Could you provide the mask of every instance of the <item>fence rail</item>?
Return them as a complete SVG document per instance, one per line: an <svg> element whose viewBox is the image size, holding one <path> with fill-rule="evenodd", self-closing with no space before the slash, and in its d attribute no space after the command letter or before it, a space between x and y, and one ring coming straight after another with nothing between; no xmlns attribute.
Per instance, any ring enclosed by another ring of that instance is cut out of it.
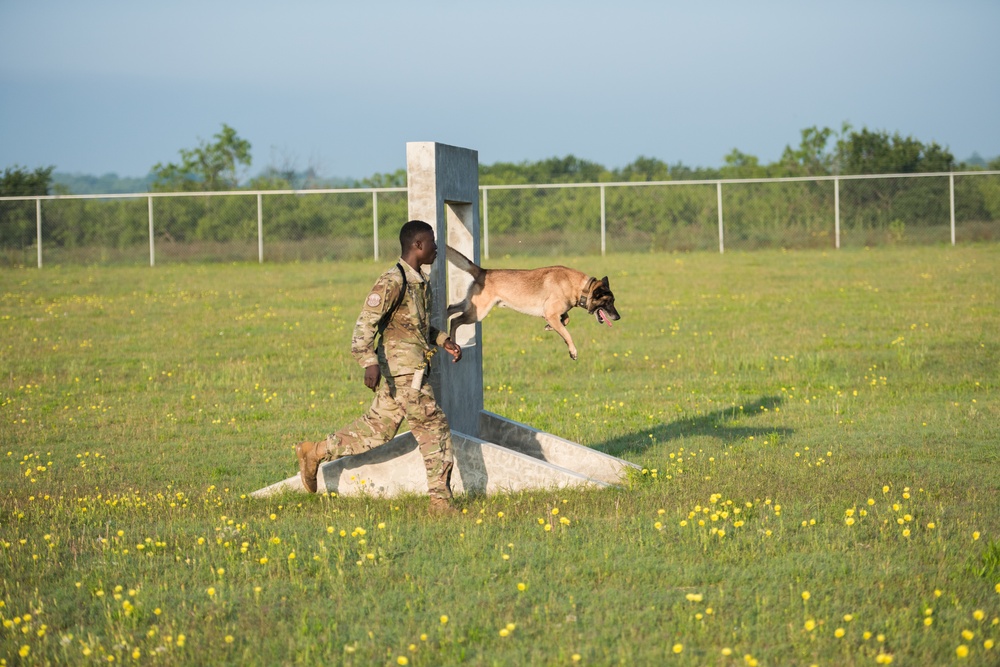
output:
<svg viewBox="0 0 1000 667"><path fill-rule="evenodd" d="M751 249L762 247L833 247L895 243L950 243L1000 239L1000 170L945 173L566 184L480 185L483 255L546 254L605 254L609 252ZM279 190L0 197L0 265L20 265L67 262L104 263L207 260L278 261L301 259L380 258L380 248L393 247L397 228L406 218L406 188Z"/></svg>

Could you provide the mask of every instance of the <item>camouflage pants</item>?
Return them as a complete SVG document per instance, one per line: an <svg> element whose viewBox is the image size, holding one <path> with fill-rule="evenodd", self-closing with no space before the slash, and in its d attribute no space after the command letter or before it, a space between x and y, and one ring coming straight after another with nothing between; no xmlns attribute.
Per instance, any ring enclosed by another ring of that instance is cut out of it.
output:
<svg viewBox="0 0 1000 667"><path fill-rule="evenodd" d="M425 381L420 389L412 389L413 375L383 378L367 413L330 436L325 460L331 460L338 457L362 453L387 442L397 434L401 423L405 417L418 444L426 469L429 494L433 497L451 499L450 480L453 460L450 430L445 414L437 403L430 383Z"/></svg>

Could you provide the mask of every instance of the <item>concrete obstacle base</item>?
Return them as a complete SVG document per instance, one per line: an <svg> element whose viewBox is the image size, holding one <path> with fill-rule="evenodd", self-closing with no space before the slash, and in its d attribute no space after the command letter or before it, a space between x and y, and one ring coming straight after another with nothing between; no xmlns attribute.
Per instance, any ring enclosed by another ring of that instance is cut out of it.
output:
<svg viewBox="0 0 1000 667"><path fill-rule="evenodd" d="M551 489L580 486L603 487L619 483L629 468L639 469L633 464L485 411L480 412L480 431L488 440L452 431L455 464L452 475L451 487L454 494L490 494L537 489ZM368 495L378 497L391 497L403 494L427 494L427 480L422 458L413 435L407 431L382 446L358 455L346 457L321 465L317 478L318 492L349 496ZM286 492L305 492L300 477L296 475L251 494L255 497L265 497Z"/></svg>

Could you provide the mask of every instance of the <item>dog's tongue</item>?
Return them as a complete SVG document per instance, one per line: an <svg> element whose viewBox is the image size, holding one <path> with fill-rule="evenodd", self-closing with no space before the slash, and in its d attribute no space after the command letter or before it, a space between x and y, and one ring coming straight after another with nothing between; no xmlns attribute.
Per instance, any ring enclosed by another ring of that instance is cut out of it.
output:
<svg viewBox="0 0 1000 667"><path fill-rule="evenodd" d="M611 322L606 313L603 309L598 309L597 313L598 315L598 321L606 324L609 328L612 327Z"/></svg>

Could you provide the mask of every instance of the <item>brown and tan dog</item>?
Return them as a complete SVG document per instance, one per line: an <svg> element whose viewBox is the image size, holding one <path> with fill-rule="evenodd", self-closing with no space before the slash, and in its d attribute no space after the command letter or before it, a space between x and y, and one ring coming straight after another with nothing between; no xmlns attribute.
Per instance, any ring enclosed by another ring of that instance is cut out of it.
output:
<svg viewBox="0 0 1000 667"><path fill-rule="evenodd" d="M555 330L566 342L571 359L577 360L577 349L565 325L569 319L568 312L574 307L580 307L596 317L597 322L611 326L611 322L621 318L614 305L615 298L609 286L608 276L599 280L571 268L556 266L527 270L501 269L483 269L456 250L448 246L447 259L458 268L470 274L473 280L463 301L449 306L447 312L448 317L458 316L451 320L450 334L453 339L458 326L482 321L494 306L506 307L525 314L544 318L547 323L546 329Z"/></svg>

